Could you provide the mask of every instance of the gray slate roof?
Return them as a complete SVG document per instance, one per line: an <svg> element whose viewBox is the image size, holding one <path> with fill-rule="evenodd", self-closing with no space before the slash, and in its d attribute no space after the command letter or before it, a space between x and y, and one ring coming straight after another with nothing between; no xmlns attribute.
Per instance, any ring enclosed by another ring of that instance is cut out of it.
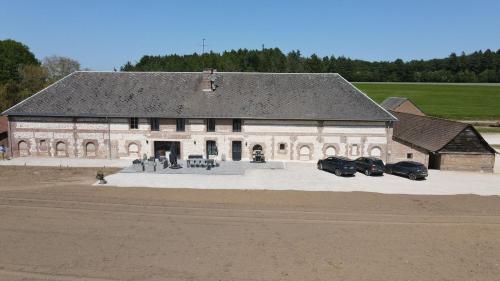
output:
<svg viewBox="0 0 500 281"><path fill-rule="evenodd" d="M399 97L391 97L387 98L380 104L384 109L389 110L394 110L406 101L408 100L407 98Z"/></svg>
<svg viewBox="0 0 500 281"><path fill-rule="evenodd" d="M393 136L396 139L411 144L429 151L435 152L441 149L466 128L471 125L468 124L449 120L433 117L416 115L405 113L392 111L391 113L397 117L399 121L394 123Z"/></svg>
<svg viewBox="0 0 500 281"><path fill-rule="evenodd" d="M93 117L152 117L175 118L238 118L263 119L337 120L351 120L388 121L396 119L348 82L338 74L305 74L245 73L217 72L215 82L217 89L213 92L203 92L201 87L203 74L199 72L186 73L176 72L75 72L6 111L4 115Z"/></svg>

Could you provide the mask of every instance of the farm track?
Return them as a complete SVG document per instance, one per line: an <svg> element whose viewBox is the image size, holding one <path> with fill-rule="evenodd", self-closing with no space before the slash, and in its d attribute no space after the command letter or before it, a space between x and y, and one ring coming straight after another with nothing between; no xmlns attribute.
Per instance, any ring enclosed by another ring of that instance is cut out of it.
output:
<svg viewBox="0 0 500 281"><path fill-rule="evenodd" d="M467 195L453 196L426 196L386 195L362 192L317 192L120 188L92 186L96 170L25 167L2 167L0 190L0 281L92 281L134 280L164 281L220 280L224 281L243 280L458 280L498 280L500 273L500 198Z"/></svg>
<svg viewBox="0 0 500 281"><path fill-rule="evenodd" d="M101 212L124 213L132 215L147 215L185 217L190 217L220 220L243 219L249 221L258 221L262 220L295 223L363 223L386 224L468 224L483 225L487 224L500 225L500 215L448 216L444 215L434 216L391 214L363 214L363 218L359 219L360 213L343 213L324 211L275 210L269 209L240 209L232 207L227 208L221 207L199 207L171 206L154 202L127 203L124 199L117 202L95 202L87 200L75 200L59 198L55 199L42 199L29 197L0 197L0 206L4 207L65 209L70 211L76 210L94 212Z"/></svg>

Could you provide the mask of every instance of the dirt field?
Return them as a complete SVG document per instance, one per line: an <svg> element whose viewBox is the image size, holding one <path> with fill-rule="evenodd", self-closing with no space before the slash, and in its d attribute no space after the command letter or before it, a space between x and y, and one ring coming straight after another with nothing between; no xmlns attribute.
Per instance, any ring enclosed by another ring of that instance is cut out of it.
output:
<svg viewBox="0 0 500 281"><path fill-rule="evenodd" d="M104 280L500 280L500 197L460 196L416 196L321 192L164 189L92 187L96 169L85 168L73 169L9 167L4 165L0 170L0 280L83 280L87 281Z"/></svg>

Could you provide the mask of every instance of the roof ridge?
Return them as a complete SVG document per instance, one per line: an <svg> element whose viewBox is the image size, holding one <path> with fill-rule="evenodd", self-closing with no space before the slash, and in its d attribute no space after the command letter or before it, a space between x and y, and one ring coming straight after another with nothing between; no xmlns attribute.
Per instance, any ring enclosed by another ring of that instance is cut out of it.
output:
<svg viewBox="0 0 500 281"><path fill-rule="evenodd" d="M253 72L237 71L234 72L230 71L217 71L213 74L221 73L222 74L259 74L286 75L329 75L340 76L340 74L335 72L307 73L309 72L259 72L251 71ZM115 73L119 74L132 73L155 73L190 74L192 73L201 74L204 72L202 71L128 71L96 70L80 70L72 73Z"/></svg>
<svg viewBox="0 0 500 281"><path fill-rule="evenodd" d="M390 110L388 110L392 113L407 115L414 116L418 118L422 118L424 119L426 118L431 119L448 122L451 123L460 124L466 126L468 126L472 124L457 121L444 118L440 117L425 115L418 115L405 112L401 112Z"/></svg>

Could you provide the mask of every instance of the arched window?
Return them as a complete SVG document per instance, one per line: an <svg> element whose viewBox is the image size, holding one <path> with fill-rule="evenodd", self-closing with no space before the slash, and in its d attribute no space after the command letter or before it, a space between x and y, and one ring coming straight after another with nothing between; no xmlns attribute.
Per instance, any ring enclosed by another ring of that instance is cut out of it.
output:
<svg viewBox="0 0 500 281"><path fill-rule="evenodd" d="M26 141L21 141L18 143L19 155L22 156L29 156L29 149L28 145Z"/></svg>
<svg viewBox="0 0 500 281"><path fill-rule="evenodd" d="M299 160L307 161L311 159L310 150L309 146L303 145L305 146L301 146L299 150Z"/></svg>
<svg viewBox="0 0 500 281"><path fill-rule="evenodd" d="M333 146L328 146L325 151L326 156L328 157L332 156L336 156L337 152L336 148Z"/></svg>
<svg viewBox="0 0 500 281"><path fill-rule="evenodd" d="M257 144L253 146L252 151L260 150L261 152L263 150L261 145Z"/></svg>
<svg viewBox="0 0 500 281"><path fill-rule="evenodd" d="M66 144L64 142L60 141L56 143L56 155L59 156L66 156Z"/></svg>
<svg viewBox="0 0 500 281"><path fill-rule="evenodd" d="M370 156L379 157L383 154L382 153L381 148L377 147L373 147L370 151Z"/></svg>
<svg viewBox="0 0 500 281"><path fill-rule="evenodd" d="M128 147L128 155L131 157L139 158L139 148L137 144L135 143L130 143Z"/></svg>
<svg viewBox="0 0 500 281"><path fill-rule="evenodd" d="M96 145L92 142L88 142L85 147L86 156L89 157L95 157L96 155Z"/></svg>

